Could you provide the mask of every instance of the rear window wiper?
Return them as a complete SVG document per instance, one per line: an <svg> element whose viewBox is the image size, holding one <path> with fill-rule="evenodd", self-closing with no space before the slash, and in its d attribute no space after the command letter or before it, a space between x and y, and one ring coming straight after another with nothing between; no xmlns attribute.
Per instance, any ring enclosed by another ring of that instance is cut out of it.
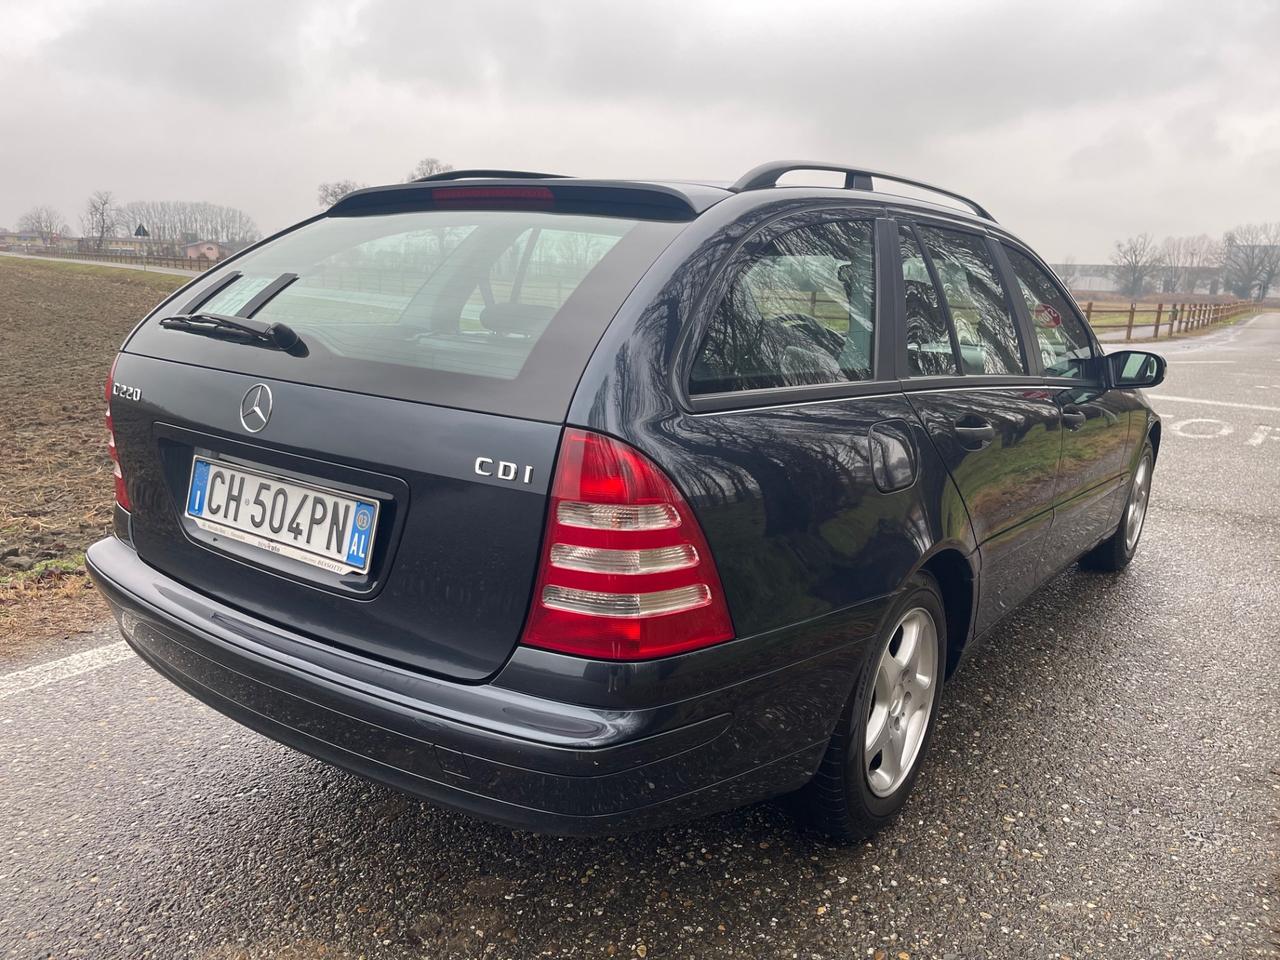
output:
<svg viewBox="0 0 1280 960"><path fill-rule="evenodd" d="M255 344L296 354L300 351L305 355L305 346L296 332L285 324L279 322L269 323L251 318L208 312L194 312L162 318L159 323L162 327L224 339Z"/></svg>

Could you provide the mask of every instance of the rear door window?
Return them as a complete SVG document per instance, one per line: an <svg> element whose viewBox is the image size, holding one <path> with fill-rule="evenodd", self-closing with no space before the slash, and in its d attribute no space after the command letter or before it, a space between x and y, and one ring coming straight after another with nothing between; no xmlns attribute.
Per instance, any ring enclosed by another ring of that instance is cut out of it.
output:
<svg viewBox="0 0 1280 960"><path fill-rule="evenodd" d="M923 226L920 233L935 268L956 334L964 373L974 375L1025 375L1028 371L1015 320L995 263L983 237L962 232Z"/></svg>
<svg viewBox="0 0 1280 960"><path fill-rule="evenodd" d="M1046 376L1080 378L1085 376L1089 361L1094 357L1092 342L1072 303L1048 274L1027 255L1015 248L1005 245L1005 250L1031 319Z"/></svg>
<svg viewBox="0 0 1280 960"><path fill-rule="evenodd" d="M875 289L872 221L866 219L817 223L786 232L766 242L764 247L737 266L729 287L712 316L691 371L690 394L698 394L871 380L873 367Z"/></svg>
<svg viewBox="0 0 1280 960"><path fill-rule="evenodd" d="M899 225L899 248L904 287L906 343L909 375L914 376L950 376L959 373L951 332L936 289L915 234L909 226Z"/></svg>
<svg viewBox="0 0 1280 960"><path fill-rule="evenodd" d="M126 347L132 351L250 374L541 420L562 417L591 351L623 300L681 224L543 210L487 210L434 210L319 219L266 244L229 265L243 275L198 305L201 311L234 314L275 279L288 272L298 276L252 315L258 320L286 323L300 335L307 348L303 357L162 329L154 321L144 325ZM175 313L196 298L188 291L167 313ZM208 278L211 288L224 270Z"/></svg>

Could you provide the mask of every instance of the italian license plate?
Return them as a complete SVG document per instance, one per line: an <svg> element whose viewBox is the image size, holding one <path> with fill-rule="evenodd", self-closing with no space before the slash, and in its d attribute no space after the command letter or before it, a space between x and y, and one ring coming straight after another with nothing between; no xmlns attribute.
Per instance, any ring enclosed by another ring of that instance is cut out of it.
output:
<svg viewBox="0 0 1280 960"><path fill-rule="evenodd" d="M291 481L195 456L185 512L202 529L336 573L366 572L369 566L378 513L378 503L353 498L319 487Z"/></svg>

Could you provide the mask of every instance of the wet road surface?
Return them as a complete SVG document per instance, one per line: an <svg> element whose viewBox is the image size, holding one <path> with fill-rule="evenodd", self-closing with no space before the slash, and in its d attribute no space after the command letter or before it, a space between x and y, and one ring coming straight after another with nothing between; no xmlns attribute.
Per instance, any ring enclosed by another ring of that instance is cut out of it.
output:
<svg viewBox="0 0 1280 960"><path fill-rule="evenodd" d="M1208 337L1159 346L1171 361L1168 382L1150 395L1166 423L1147 528L1134 565L1120 577L1069 571L1050 583L985 641L943 693L941 724L915 794L899 822L869 843L844 848L798 834L780 805L766 804L669 830L616 840L561 840L514 833L431 807L332 769L247 732L181 693L136 660L105 625L88 637L0 667L0 957L400 958L509 957L1276 957L1280 839L1280 313Z"/></svg>

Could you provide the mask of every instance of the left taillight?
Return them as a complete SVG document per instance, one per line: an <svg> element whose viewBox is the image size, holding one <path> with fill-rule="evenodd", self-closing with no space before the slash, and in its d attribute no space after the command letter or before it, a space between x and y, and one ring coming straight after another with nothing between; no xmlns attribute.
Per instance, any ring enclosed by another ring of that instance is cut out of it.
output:
<svg viewBox="0 0 1280 960"><path fill-rule="evenodd" d="M639 451L611 437L572 428L565 430L551 493L545 538L531 608L522 639L525 645L599 659L642 660L684 652L727 641L735 634L710 548L689 505L662 470Z"/></svg>
<svg viewBox="0 0 1280 960"><path fill-rule="evenodd" d="M131 507L121 467L115 438L111 407L113 393L115 366L114 360L106 381L105 390L106 411L105 416L105 424L108 436L108 452L113 464L115 496L116 503L125 510L130 510Z"/></svg>

